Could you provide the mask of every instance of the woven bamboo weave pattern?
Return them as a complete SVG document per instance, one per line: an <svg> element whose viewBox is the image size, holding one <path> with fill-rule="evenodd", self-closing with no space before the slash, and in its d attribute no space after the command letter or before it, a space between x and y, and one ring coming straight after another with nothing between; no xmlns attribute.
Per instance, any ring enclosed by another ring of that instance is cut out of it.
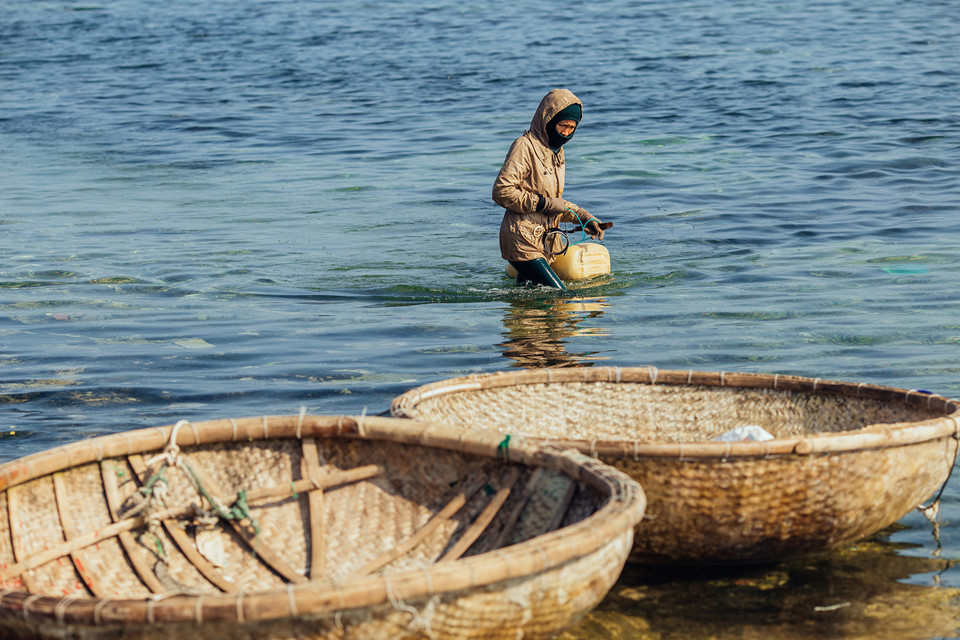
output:
<svg viewBox="0 0 960 640"><path fill-rule="evenodd" d="M956 454L960 403L934 394L879 386L790 376L663 370L648 367L535 370L468 376L424 385L395 398L390 409L395 416L441 421L469 430L485 429L570 445L620 468L642 484L650 502L644 519L637 528L632 559L667 562L726 562L764 560L828 550L887 527L933 494L947 480ZM713 439L735 428L759 425L775 438L765 442L718 442Z"/></svg>
<svg viewBox="0 0 960 640"><path fill-rule="evenodd" d="M497 434L471 434L441 425L386 418L281 416L177 425L107 436L47 451L0 466L0 633L27 638L245 638L269 640L391 637L404 638L550 638L595 606L614 583L632 547L634 529L646 505L642 489L624 473L574 451L541 446L516 438L505 444Z"/></svg>

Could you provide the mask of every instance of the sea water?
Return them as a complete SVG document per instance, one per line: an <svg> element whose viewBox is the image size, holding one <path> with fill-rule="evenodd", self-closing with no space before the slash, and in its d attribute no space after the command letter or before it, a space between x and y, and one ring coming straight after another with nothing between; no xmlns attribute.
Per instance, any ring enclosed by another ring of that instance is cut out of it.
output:
<svg viewBox="0 0 960 640"><path fill-rule="evenodd" d="M393 397L416 385L452 376L525 367L610 365L797 374L960 394L960 117L957 112L960 48L955 2L826 0L553 3L546 0L391 2L264 1L4 0L0 16L0 461L86 437L165 423L266 414L383 412ZM939 534L917 513L871 541L821 559L754 569L744 575L658 575L629 569L611 597L573 633L577 637L847 637L950 637L960 576L960 487L947 485ZM603 239L612 256L612 274L564 293L518 288L505 277L496 238L502 211L490 201L490 187L510 143L525 129L542 94L562 85L584 101L584 120L567 148L567 198L615 225ZM877 620L879 602L902 624Z"/></svg>

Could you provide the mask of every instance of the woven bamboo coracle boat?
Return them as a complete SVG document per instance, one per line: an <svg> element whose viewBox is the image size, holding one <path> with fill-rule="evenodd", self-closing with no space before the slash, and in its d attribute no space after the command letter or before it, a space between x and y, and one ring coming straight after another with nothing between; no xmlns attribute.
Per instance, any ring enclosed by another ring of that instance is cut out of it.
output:
<svg viewBox="0 0 960 640"><path fill-rule="evenodd" d="M597 457L628 473L642 485L649 501L644 519L637 527L632 560L672 562L734 562L766 560L822 552L869 535L891 525L945 484L956 456L960 403L934 394L870 385L779 375L658 370L650 368L547 369L477 375L440 381L411 390L392 401L393 416L436 420L466 428L488 428L511 434L547 439ZM720 442L712 440L739 427L761 427L775 438L766 441Z"/></svg>
<svg viewBox="0 0 960 640"><path fill-rule="evenodd" d="M645 500L639 485L620 472L575 451L533 445L521 439L390 418L287 416L214 421L118 433L42 452L0 466L0 637L163 639L530 638L552 637L598 603L617 579L630 550L635 525L642 516Z"/></svg>

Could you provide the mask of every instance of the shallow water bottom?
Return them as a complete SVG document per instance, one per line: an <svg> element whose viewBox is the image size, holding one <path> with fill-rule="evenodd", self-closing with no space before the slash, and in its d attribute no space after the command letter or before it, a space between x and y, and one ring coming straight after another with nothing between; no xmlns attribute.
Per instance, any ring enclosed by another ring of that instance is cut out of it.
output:
<svg viewBox="0 0 960 640"><path fill-rule="evenodd" d="M891 543L882 535L825 555L769 564L734 567L672 567L629 564L606 599L577 625L560 636L561 640L607 639L666 640L765 640L771 638L790 640L834 639L839 640L903 640L957 637L960 632L960 589L937 585L937 576L956 562L942 558L901 555L903 545ZM907 583L919 574L927 575L934 586Z"/></svg>

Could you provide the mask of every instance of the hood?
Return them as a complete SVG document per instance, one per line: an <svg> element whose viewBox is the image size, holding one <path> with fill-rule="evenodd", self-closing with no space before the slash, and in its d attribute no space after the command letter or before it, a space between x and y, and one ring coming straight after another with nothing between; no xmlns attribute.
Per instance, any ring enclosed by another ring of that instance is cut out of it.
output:
<svg viewBox="0 0 960 640"><path fill-rule="evenodd" d="M547 131L547 125L560 111L574 104L578 104L582 108L582 102L570 91L566 89L553 89L542 99L531 122L530 131L544 146L550 147L549 137Z"/></svg>

